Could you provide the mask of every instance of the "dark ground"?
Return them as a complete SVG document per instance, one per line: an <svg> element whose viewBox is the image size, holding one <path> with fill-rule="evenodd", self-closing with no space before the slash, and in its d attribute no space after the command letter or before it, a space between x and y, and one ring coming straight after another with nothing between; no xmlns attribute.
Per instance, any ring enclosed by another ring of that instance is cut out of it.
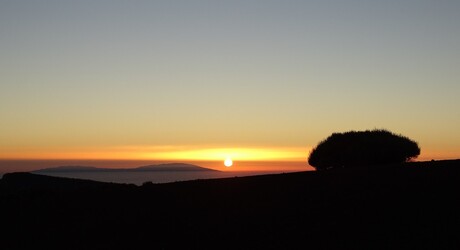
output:
<svg viewBox="0 0 460 250"><path fill-rule="evenodd" d="M0 182L1 249L235 249L460 249L460 160L405 164L357 169L344 169L324 171L182 182L166 184L147 184L142 187L49 177L25 173L6 174Z"/></svg>

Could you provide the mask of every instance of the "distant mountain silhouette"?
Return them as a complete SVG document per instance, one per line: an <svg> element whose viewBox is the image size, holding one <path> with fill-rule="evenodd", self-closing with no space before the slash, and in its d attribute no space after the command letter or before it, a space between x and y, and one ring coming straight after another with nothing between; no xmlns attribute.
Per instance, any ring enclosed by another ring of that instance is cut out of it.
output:
<svg viewBox="0 0 460 250"><path fill-rule="evenodd" d="M218 171L213 169L205 168L196 165L181 163L170 163L168 164L163 164L151 165L139 167L134 169L134 171Z"/></svg>
<svg viewBox="0 0 460 250"><path fill-rule="evenodd" d="M143 166L135 168L122 168L118 169L112 168L102 168L87 166L63 166L48 168L32 171L32 173L44 174L49 173L57 173L80 172L157 172L166 172L187 171L191 171L195 172L202 171L208 171L219 172L216 170L201 167L196 165L181 163L168 163L166 164L162 164Z"/></svg>

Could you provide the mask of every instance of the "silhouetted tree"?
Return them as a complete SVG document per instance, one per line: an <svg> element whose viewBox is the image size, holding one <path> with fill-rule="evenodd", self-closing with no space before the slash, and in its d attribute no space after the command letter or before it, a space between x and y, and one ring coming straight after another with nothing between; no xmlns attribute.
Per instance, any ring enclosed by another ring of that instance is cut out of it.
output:
<svg viewBox="0 0 460 250"><path fill-rule="evenodd" d="M405 162L415 158L420 154L420 149L417 143L404 136L394 134L386 130L368 130L366 131L353 131L342 133L334 133L326 139L320 142L312 151L308 160L309 164L318 170L342 167L349 167L375 165Z"/></svg>

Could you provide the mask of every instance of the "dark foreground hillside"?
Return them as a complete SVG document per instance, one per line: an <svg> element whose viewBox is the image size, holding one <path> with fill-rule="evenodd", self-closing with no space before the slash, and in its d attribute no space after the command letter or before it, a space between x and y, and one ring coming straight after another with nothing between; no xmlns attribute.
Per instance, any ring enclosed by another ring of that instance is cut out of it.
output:
<svg viewBox="0 0 460 250"><path fill-rule="evenodd" d="M0 249L191 249L432 249L460 249L460 161L440 161L364 169L323 171L210 180L206 180L141 186L113 184L48 177L24 173L6 174L0 183L0 197L2 237Z"/></svg>

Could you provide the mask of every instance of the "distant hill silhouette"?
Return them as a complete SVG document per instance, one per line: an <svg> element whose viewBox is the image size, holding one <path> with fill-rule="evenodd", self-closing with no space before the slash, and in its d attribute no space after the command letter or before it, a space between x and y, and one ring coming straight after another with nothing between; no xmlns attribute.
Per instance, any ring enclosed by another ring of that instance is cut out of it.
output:
<svg viewBox="0 0 460 250"><path fill-rule="evenodd" d="M152 165L135 168L135 171L209 171L218 172L218 170L217 170L206 168L201 167L196 165L180 163L170 163L168 164L164 164Z"/></svg>
<svg viewBox="0 0 460 250"><path fill-rule="evenodd" d="M420 162L394 164L381 168L355 168L231 178L190 181L162 184L148 184L141 186L102 183L44 176L27 173L6 174L0 181L0 206L2 214L2 249L138 249L142 248L155 249L460 249L458 233L460 226L460 160Z"/></svg>
<svg viewBox="0 0 460 250"><path fill-rule="evenodd" d="M54 173L77 172L136 172L157 171L161 172L176 171L194 171L192 172L201 171L212 171L216 172L217 170L210 169L201 167L196 165L181 163L169 163L165 164L150 165L134 168L101 168L86 166L63 166L48 168L32 171L32 173L40 173L44 174L49 173Z"/></svg>

